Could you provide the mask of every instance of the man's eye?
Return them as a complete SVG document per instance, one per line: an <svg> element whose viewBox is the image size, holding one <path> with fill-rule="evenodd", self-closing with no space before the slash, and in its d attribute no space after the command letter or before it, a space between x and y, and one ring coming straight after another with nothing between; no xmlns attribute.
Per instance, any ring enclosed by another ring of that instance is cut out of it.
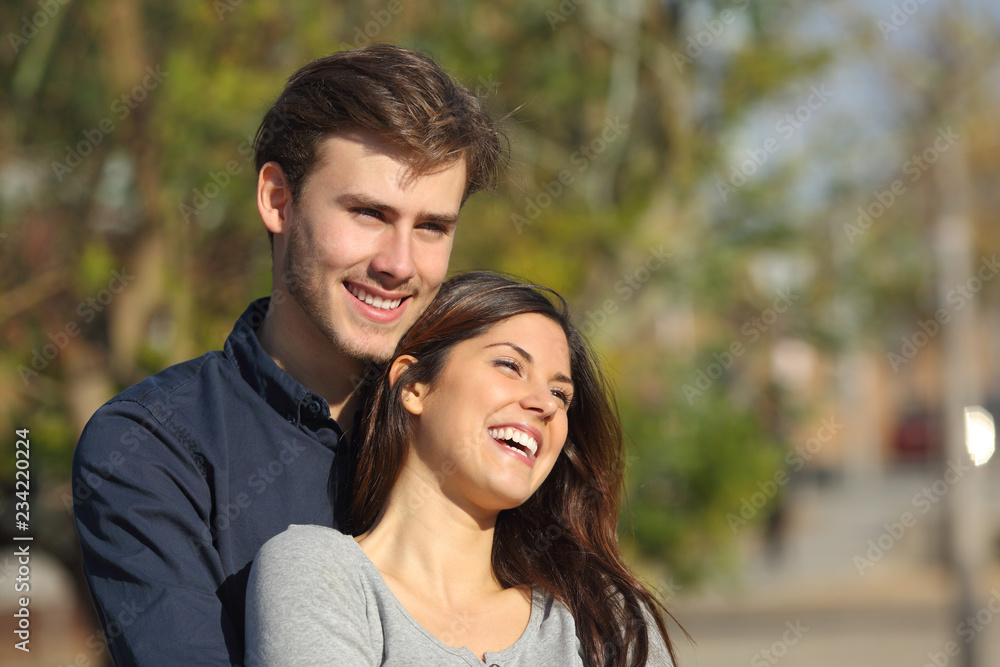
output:
<svg viewBox="0 0 1000 667"><path fill-rule="evenodd" d="M379 219L383 218L381 212L375 209L369 208L363 208L359 207L352 209L354 213L367 217Z"/></svg>
<svg viewBox="0 0 1000 667"><path fill-rule="evenodd" d="M447 234L448 228L444 225L437 223L426 223L419 225L419 228L437 234Z"/></svg>

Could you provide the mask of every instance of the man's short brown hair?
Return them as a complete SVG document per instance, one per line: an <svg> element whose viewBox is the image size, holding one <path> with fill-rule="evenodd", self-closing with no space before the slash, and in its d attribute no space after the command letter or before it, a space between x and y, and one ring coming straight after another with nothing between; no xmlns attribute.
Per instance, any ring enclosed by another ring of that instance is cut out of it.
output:
<svg viewBox="0 0 1000 667"><path fill-rule="evenodd" d="M293 199L298 197L307 175L315 165L319 143L334 132L355 129L369 130L400 148L414 176L465 158L467 181L463 200L478 190L494 188L505 153L505 138L479 98L464 86L454 80L424 53L388 45L375 45L337 53L310 62L292 75L281 95L265 115L255 136L255 165L258 172L269 160L279 163L286 177Z"/></svg>

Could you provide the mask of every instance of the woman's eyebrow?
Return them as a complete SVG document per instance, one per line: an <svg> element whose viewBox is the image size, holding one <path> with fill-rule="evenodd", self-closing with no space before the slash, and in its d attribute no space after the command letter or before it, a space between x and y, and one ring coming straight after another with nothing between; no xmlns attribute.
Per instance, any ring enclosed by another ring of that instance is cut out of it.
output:
<svg viewBox="0 0 1000 667"><path fill-rule="evenodd" d="M511 348L524 358L527 363L532 364L534 360L531 354L521 347L511 342L499 342L485 346L488 348L499 346L507 346ZM553 377L557 381L573 385L572 379L562 373L558 373Z"/></svg>

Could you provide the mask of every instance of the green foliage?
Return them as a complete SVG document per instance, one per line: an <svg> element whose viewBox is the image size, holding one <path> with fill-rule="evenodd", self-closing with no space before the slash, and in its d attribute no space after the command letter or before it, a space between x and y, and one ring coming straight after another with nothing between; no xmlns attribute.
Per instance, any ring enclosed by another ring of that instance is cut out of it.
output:
<svg viewBox="0 0 1000 667"><path fill-rule="evenodd" d="M631 537L642 557L666 564L668 570L681 584L696 582L731 561L731 544L737 532L726 518L731 514L739 515L742 500L758 490L755 484L771 479L782 466L782 451L774 437L765 432L757 416L747 409L740 410L722 390L710 390L690 404L680 392L672 393L669 399L654 406L639 407L633 397L623 403L623 423L635 447L627 473L628 504L623 517L624 526L632 525ZM677 369L681 376L693 375L693 371ZM765 518L768 508L751 521Z"/></svg>
<svg viewBox="0 0 1000 667"><path fill-rule="evenodd" d="M87 245L83 250L79 265L77 291L81 297L98 291L106 286L110 274L116 268L116 258L104 243L96 242Z"/></svg>

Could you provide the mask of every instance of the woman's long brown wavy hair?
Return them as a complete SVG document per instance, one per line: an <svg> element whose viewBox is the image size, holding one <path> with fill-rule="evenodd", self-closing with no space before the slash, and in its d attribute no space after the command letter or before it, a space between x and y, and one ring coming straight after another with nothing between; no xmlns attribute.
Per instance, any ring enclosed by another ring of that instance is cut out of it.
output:
<svg viewBox="0 0 1000 667"><path fill-rule="evenodd" d="M499 582L506 587L534 586L544 590L567 606L574 617L588 664L597 667L637 667L648 664L650 630L661 635L673 659L674 653L663 618L670 613L639 581L624 562L616 535L624 465L623 434L611 391L584 339L571 323L565 301L553 291L488 272L470 272L447 280L425 313L402 338L392 358L408 354L419 360L391 384L388 376L391 361L370 384L361 417L362 430L346 530L357 535L369 530L378 520L408 452L410 420L401 403L401 388L414 382L433 383L455 344L482 335L495 324L520 314L539 313L559 323L568 340L574 391L568 414L568 434L564 448L547 479L533 496L520 507L500 512L495 525L492 565Z"/></svg>

